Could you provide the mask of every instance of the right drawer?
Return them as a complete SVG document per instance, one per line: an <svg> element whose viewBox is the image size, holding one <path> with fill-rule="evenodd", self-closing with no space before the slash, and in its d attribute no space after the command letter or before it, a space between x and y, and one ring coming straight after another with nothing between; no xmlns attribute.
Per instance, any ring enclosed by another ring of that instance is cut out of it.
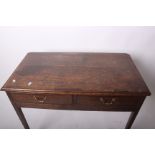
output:
<svg viewBox="0 0 155 155"><path fill-rule="evenodd" d="M107 97L103 96L78 96L77 99L77 104L89 106L112 106L110 107L117 106L137 106L139 104L138 101L137 97L119 97L115 96L111 97L111 96L109 97L105 96Z"/></svg>

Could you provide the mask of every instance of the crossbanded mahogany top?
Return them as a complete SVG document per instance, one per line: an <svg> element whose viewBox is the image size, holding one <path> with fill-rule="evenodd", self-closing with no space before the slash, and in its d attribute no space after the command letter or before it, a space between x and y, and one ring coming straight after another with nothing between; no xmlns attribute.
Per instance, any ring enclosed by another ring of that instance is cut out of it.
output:
<svg viewBox="0 0 155 155"><path fill-rule="evenodd" d="M86 95L84 94L97 95L127 95L131 96L138 95L151 95L147 87L140 74L136 68L131 58L128 54L122 53L62 53L56 52L47 53L43 52L39 53L35 52L33 53L28 53L26 56L2 88L2 90L8 91L25 92L32 92L62 94L79 94Z"/></svg>

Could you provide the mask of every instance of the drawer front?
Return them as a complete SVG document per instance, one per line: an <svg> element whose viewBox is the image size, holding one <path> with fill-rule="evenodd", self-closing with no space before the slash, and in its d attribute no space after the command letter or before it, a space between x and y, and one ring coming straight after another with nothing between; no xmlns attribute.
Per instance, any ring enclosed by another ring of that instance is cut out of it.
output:
<svg viewBox="0 0 155 155"><path fill-rule="evenodd" d="M131 111L135 110L139 107L141 103L137 97L115 97L95 96L79 96L65 95L45 94L37 94L19 93L10 93L10 96L13 101L18 107L37 108L53 109L70 110L79 110L98 111Z"/></svg>
<svg viewBox="0 0 155 155"><path fill-rule="evenodd" d="M137 103L137 98L135 97L110 97L94 96L78 96L77 99L77 104L89 106L99 106L112 107L127 106L137 106L138 102Z"/></svg>
<svg viewBox="0 0 155 155"><path fill-rule="evenodd" d="M13 100L16 104L34 104L32 103L37 104L70 104L72 103L72 99L70 95L55 95L51 94L53 95L49 94L29 94L15 93L11 93L11 96Z"/></svg>

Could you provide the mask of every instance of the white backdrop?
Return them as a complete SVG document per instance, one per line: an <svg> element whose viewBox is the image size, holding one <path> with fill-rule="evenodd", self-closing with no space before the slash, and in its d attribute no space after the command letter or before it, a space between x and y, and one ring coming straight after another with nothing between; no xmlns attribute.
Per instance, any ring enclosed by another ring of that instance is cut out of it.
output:
<svg viewBox="0 0 155 155"><path fill-rule="evenodd" d="M134 123L132 128L155 128L155 103L152 101L155 101L155 71L154 67L155 57L155 27L0 27L0 87L3 85L15 68L23 58L27 52L37 52L41 51L50 52L88 52L125 52L130 54L152 93L152 97L147 97ZM126 112L93 112L71 111L43 110L35 109L23 109L24 113L31 128L124 128L126 122L130 113ZM4 92L0 92L0 128L23 128L9 100Z"/></svg>

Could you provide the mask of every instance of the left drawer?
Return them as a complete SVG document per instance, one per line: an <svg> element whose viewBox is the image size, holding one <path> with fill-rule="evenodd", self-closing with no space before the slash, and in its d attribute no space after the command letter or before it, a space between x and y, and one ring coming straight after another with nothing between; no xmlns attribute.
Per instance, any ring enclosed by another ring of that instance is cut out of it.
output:
<svg viewBox="0 0 155 155"><path fill-rule="evenodd" d="M14 103L19 104L26 103L30 104L28 103L41 104L71 104L72 102L72 97L69 95L63 95L47 94L34 94L18 93L12 93L10 94L14 102Z"/></svg>

